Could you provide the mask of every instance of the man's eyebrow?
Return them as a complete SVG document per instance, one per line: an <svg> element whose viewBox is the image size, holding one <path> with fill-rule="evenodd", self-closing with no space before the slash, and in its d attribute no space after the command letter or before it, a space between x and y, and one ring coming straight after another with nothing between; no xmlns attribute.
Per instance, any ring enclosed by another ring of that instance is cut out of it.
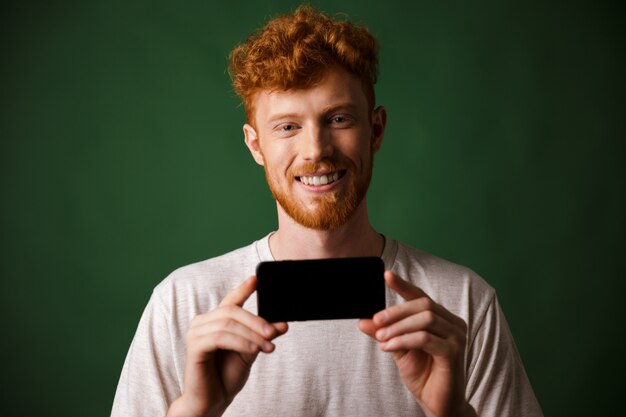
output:
<svg viewBox="0 0 626 417"><path fill-rule="evenodd" d="M320 113L324 115L340 111L348 111L354 113L358 112L358 106L349 101L344 103L334 104L323 108ZM299 118L303 117L303 115L295 112L285 112L283 113L277 113L271 116L267 119L267 123L271 124L281 120Z"/></svg>
<svg viewBox="0 0 626 417"><path fill-rule="evenodd" d="M285 112L287 113L278 113L274 115L271 115L269 119L268 118L268 123L272 123L278 121L278 120L296 118L301 117L301 115L297 113L289 112Z"/></svg>
<svg viewBox="0 0 626 417"><path fill-rule="evenodd" d="M355 112L359 109L356 105L351 102L347 102L345 103L341 103L334 105L329 106L323 109L323 113L325 114L332 113L338 111L346 111Z"/></svg>

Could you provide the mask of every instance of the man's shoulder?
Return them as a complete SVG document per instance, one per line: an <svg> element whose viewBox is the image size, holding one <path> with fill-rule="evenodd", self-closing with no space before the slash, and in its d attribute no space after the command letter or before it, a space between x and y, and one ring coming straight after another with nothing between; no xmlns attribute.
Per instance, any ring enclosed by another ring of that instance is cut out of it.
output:
<svg viewBox="0 0 626 417"><path fill-rule="evenodd" d="M220 255L187 265L181 267L172 272L168 278L174 280L187 279L200 276L203 277L208 273L218 273L228 271L234 269L243 269L251 263L257 264L259 258L256 249L256 241L254 243L241 247Z"/></svg>
<svg viewBox="0 0 626 417"><path fill-rule="evenodd" d="M258 241L215 257L183 266L175 270L159 283L154 292L166 298L175 294L179 297L184 294L212 294L219 298L255 272L256 266L260 260L257 250Z"/></svg>
<svg viewBox="0 0 626 417"><path fill-rule="evenodd" d="M402 243L398 241L398 248L395 258L393 269L410 280L416 285L421 286L425 290L450 296L465 293L471 297L476 297L490 299L495 293L493 287L471 268L454 262Z"/></svg>
<svg viewBox="0 0 626 417"><path fill-rule="evenodd" d="M396 262L400 262L415 263L424 270L435 271L439 273L455 275L476 274L468 267L417 248L411 246L402 242L398 242L398 248L396 258Z"/></svg>

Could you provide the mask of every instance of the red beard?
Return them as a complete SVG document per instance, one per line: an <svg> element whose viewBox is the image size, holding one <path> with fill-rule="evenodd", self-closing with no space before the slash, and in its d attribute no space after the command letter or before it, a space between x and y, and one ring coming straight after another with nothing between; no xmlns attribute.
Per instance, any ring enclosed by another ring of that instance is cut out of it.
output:
<svg viewBox="0 0 626 417"><path fill-rule="evenodd" d="M346 181L347 185L341 190L324 193L317 197L308 198L313 203L306 205L292 196L287 190L280 187L279 182L272 178L265 165L264 169L269 187L275 199L291 218L304 227L317 230L334 230L345 224L348 219L352 216L364 198L370 183L373 165L373 153L370 153L370 159L363 165L363 172L357 174L357 167L347 158L340 156L316 163L309 163L290 170L287 174L287 182L295 181L295 177L304 173L315 172L320 170L333 171L346 170L342 181Z"/></svg>

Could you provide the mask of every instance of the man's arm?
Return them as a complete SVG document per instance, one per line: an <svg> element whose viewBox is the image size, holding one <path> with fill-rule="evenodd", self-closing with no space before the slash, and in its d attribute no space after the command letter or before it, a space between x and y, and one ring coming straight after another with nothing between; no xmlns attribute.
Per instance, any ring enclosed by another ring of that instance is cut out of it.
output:
<svg viewBox="0 0 626 417"><path fill-rule="evenodd" d="M493 294L489 303L480 315L481 321L475 324L476 329L469 341L467 368L467 381L466 394L469 401L480 415L488 416L493 415L511 417L542 417L543 413L533 391L511 333L495 294Z"/></svg>

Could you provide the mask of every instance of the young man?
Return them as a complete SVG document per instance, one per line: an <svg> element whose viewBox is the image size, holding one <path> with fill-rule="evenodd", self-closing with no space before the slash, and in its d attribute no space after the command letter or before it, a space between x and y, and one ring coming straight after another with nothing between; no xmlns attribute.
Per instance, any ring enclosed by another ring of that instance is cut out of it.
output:
<svg viewBox="0 0 626 417"><path fill-rule="evenodd" d="M371 178L374 154L380 149L386 123L386 109L375 106L374 86L377 74L377 43L367 30L349 23L334 21L309 7L300 7L295 13L274 19L230 53L234 88L244 101L248 122L243 128L245 141L256 162L264 167L268 184L277 202L278 230L245 248L177 270L156 288L142 318L125 363L113 407L113 416L352 416L542 416L492 288L470 270L408 247L377 233L369 223L365 195ZM388 307L368 319L279 323L269 323L255 315L256 266L261 261L344 257L377 255L384 260Z"/></svg>

